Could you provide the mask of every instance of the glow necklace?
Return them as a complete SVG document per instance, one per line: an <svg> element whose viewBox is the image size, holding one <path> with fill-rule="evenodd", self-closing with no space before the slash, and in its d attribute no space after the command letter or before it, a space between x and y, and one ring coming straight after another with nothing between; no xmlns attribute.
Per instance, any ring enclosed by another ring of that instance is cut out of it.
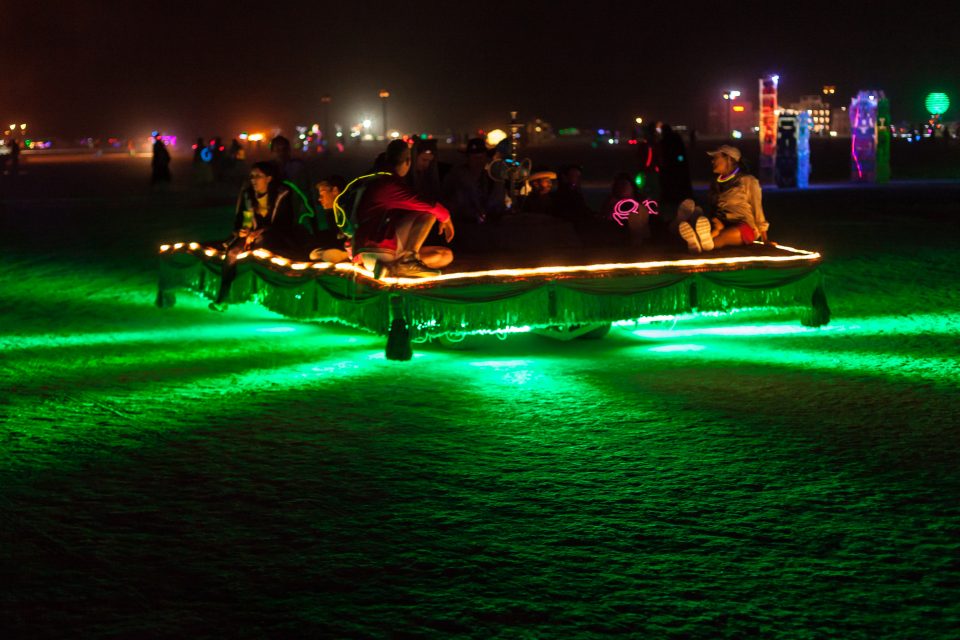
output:
<svg viewBox="0 0 960 640"><path fill-rule="evenodd" d="M726 176L718 176L717 181L721 183L726 182L732 179L737 176L740 170L740 167L736 167L733 172Z"/></svg>

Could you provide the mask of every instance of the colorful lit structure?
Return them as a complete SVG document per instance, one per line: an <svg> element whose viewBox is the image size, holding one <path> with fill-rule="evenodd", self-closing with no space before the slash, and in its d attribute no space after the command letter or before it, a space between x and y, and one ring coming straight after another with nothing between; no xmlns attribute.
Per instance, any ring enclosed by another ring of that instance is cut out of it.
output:
<svg viewBox="0 0 960 640"><path fill-rule="evenodd" d="M760 152L758 172L758 177L761 182L770 182L774 176L777 141L777 100L779 75L767 75L760 79L759 84L760 109L759 130Z"/></svg>
<svg viewBox="0 0 960 640"><path fill-rule="evenodd" d="M876 182L881 183L889 182L891 173L890 168L891 134L891 122L889 102L882 91L878 92L877 117L876 173Z"/></svg>
<svg viewBox="0 0 960 640"><path fill-rule="evenodd" d="M798 125L796 112L789 110L783 110L778 114L777 123L777 140L775 158L775 181L778 187L797 187L797 133Z"/></svg>
<svg viewBox="0 0 960 640"><path fill-rule="evenodd" d="M662 258L636 262L635 252L591 263L556 263L552 266L524 266L523 257L500 257L497 269L481 263L465 263L461 271L425 278L375 278L369 270L351 263L297 262L262 249L239 255L238 272L228 302L257 301L271 310L294 319L340 323L387 336L387 358L401 360L411 358L411 341L477 334L503 334L541 329L558 329L558 335L604 334L611 323L674 314L731 311L743 308L802 309L801 321L810 327L829 323L829 311L819 271L820 254L782 246L756 244L709 257ZM157 303L161 307L173 306L177 289L189 289L212 299L217 293L224 256L221 246L181 242L160 247L161 267Z"/></svg>
<svg viewBox="0 0 960 640"><path fill-rule="evenodd" d="M925 107L928 113L935 117L940 116L948 110L950 105L950 101L948 95L942 92L934 92L928 94L925 99Z"/></svg>
<svg viewBox="0 0 960 640"><path fill-rule="evenodd" d="M878 177L878 160L884 162L886 166L880 171L880 175L889 178L889 138L887 138L885 157L878 157L878 113L880 101L884 100L887 121L889 117L889 108L882 91L874 90L862 90L852 99L849 114L851 129L851 180L858 182L876 182Z"/></svg>
<svg viewBox="0 0 960 640"><path fill-rule="evenodd" d="M802 111L797 116L797 122L796 135L797 139L796 148L797 165L796 176L796 187L803 189L808 188L809 184L809 177L811 168L810 161L810 135L814 127L812 114L807 111Z"/></svg>

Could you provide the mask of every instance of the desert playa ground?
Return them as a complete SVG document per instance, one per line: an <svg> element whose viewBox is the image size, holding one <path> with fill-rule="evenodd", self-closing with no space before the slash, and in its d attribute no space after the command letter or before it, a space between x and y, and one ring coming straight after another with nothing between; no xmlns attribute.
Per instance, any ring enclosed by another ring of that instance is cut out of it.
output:
<svg viewBox="0 0 960 640"><path fill-rule="evenodd" d="M869 187L824 182L807 191L767 189L764 197L773 240L820 252L833 321L821 329L804 328L793 318L759 314L669 321L614 329L605 340L559 343L531 335L481 341L465 351L421 344L412 362L385 361L382 338L335 326L293 322L249 304L212 314L202 298L184 294L173 309L156 309L157 247L164 241L214 238L227 233L236 185L192 186L186 161L174 165L174 188L158 193L147 186L148 158L29 162L15 183L5 178L0 205L0 615L7 638L558 637L735 637L952 638L960 625L960 341L960 181L919 179Z"/></svg>

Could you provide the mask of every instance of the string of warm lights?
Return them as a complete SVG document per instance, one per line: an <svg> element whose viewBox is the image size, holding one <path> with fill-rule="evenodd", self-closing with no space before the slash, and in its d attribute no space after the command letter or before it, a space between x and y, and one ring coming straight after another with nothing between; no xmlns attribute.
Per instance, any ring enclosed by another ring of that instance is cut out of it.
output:
<svg viewBox="0 0 960 640"><path fill-rule="evenodd" d="M696 258L676 260L663 260L626 263L603 263L588 265L561 265L541 267L494 269L465 272L456 272L421 278L397 277L383 277L376 281L373 273L359 264L319 262L295 262L262 248L238 253L237 262L253 258L260 262L300 272L312 269L320 271L333 270L348 275L364 276L376 283L404 288L411 288L443 282L470 281L485 278L513 278L565 276L603 272L631 272L636 274L667 269L694 270L710 267L721 269L751 265L817 264L820 260L821 254L778 244L775 248L789 254L776 256L732 256L717 258ZM161 245L160 254L186 250L191 253L201 253L211 258L225 259L226 253L213 248L202 249L199 243L178 243Z"/></svg>

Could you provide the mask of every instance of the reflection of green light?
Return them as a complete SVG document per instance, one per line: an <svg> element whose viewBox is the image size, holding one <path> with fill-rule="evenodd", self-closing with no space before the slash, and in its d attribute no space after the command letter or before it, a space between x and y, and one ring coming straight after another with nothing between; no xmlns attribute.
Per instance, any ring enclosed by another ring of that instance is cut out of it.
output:
<svg viewBox="0 0 960 640"><path fill-rule="evenodd" d="M949 98L946 93L938 92L934 92L927 95L925 101L925 106L928 112L933 115L940 115L946 112L951 104Z"/></svg>
<svg viewBox="0 0 960 640"><path fill-rule="evenodd" d="M820 333L837 329L839 327L808 328L797 324L774 324L757 326L745 325L722 327L698 328L678 330L662 330L648 329L636 330L632 332L636 336L649 339L656 339L698 336L769 336L788 335L806 333Z"/></svg>
<svg viewBox="0 0 960 640"><path fill-rule="evenodd" d="M677 352L693 352L705 350L705 346L694 344L675 344L673 345L668 345L650 348L649 351L654 352L662 352L666 353Z"/></svg>
<svg viewBox="0 0 960 640"><path fill-rule="evenodd" d="M637 173L634 179L635 184L638 189L642 189L646 183L645 176L641 171L641 173Z"/></svg>
<svg viewBox="0 0 960 640"><path fill-rule="evenodd" d="M234 323L203 327L196 326L173 329L161 329L149 331L142 331L83 333L75 335L61 335L51 334L28 336L0 336L0 343L5 351L23 349L38 349L72 347L84 347L161 343L186 339L212 341L239 336L248 332L269 333L287 333L297 331L295 327L264 327L258 323ZM306 325L312 327L312 333L319 333L323 331L316 325Z"/></svg>
<svg viewBox="0 0 960 640"><path fill-rule="evenodd" d="M477 361L469 363L471 366L480 367L503 368L526 366L530 364L530 361L526 360L489 360L485 361Z"/></svg>

